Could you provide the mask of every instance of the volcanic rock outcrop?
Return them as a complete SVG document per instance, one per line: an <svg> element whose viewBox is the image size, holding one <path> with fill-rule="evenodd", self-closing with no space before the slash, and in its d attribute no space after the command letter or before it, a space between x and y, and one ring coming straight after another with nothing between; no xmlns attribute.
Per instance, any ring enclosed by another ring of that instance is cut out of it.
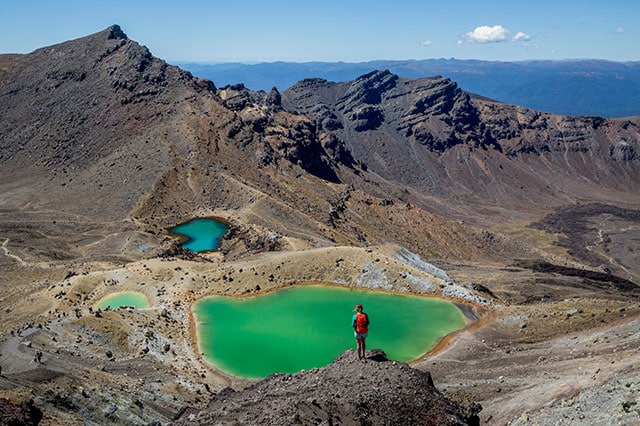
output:
<svg viewBox="0 0 640 426"><path fill-rule="evenodd" d="M318 79L305 80L286 90L282 95L284 108L314 118L321 135L327 134L344 144L356 160L366 165L368 169L390 180L400 182L421 192L446 197L450 203L461 197L465 203L478 203L504 206L519 205L535 208L542 201L553 206L568 196L590 198L595 193L609 190L626 192L639 185L637 155L640 127L637 120L608 120L590 117L565 117L534 111L481 98L461 91L453 81L439 77L416 79L401 78L386 71L376 71L350 82L334 83Z"/></svg>
<svg viewBox="0 0 640 426"><path fill-rule="evenodd" d="M371 351L364 362L358 360L352 350L343 353L330 366L289 375L275 374L259 382L239 393L228 388L220 392L212 399L207 408L201 411L185 411L175 425L195 425L226 424L249 425L253 424L272 425L294 424L305 425L330 424L353 425L406 425L410 424L431 425L470 425L479 424L478 413L482 410L479 405L464 407L445 398L434 386L429 374L411 368L405 364L393 362L380 350Z"/></svg>

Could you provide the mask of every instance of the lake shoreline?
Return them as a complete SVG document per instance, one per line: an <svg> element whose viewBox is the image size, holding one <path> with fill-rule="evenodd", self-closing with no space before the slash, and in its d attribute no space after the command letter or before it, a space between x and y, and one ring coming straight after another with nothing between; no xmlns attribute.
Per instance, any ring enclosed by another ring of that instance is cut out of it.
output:
<svg viewBox="0 0 640 426"><path fill-rule="evenodd" d="M216 216L207 216L205 217L196 217L184 222L164 229L176 242L181 248L192 251L195 253L208 253L217 251L220 245L220 241L232 226L227 220ZM188 230L174 231L178 228L185 228L191 226L196 226L201 223L208 223L207 231L213 234L205 237L213 239L207 244L207 248L199 249L195 250L186 246L196 241L200 238L194 238L193 233L198 235L203 231L200 229L193 231ZM212 232L211 226L215 227L215 232ZM208 248L210 244L211 248Z"/></svg>
<svg viewBox="0 0 640 426"><path fill-rule="evenodd" d="M240 300L267 295L279 291L307 286L334 287L346 290L353 290L380 295L385 294L389 295L415 297L429 299L436 299L450 302L461 314L464 324L461 328L447 333L438 339L422 354L408 361L403 361L409 364L419 363L426 357L444 349L458 334L487 322L487 309L469 302L464 302L448 297L439 295L384 289L375 289L359 286L355 287L337 283L317 281L307 281L293 284L254 291L248 291L242 294L216 294L204 295L191 302L189 308L190 338L193 346L196 350L200 359L216 376L221 378L227 383L231 383L237 380L241 382L259 380L259 378L251 378L229 373L216 366L214 362L208 360L204 353L199 337L202 324L197 318L198 317L194 304L210 297L222 297Z"/></svg>

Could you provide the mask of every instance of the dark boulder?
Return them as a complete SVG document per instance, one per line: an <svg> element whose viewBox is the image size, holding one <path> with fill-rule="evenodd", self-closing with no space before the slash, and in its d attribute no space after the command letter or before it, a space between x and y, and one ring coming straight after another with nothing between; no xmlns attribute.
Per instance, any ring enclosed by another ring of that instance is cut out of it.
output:
<svg viewBox="0 0 640 426"><path fill-rule="evenodd" d="M39 424L43 416L42 410L35 406L33 400L29 400L19 404L14 404L4 398L0 398L0 426L7 425L22 425L27 426Z"/></svg>

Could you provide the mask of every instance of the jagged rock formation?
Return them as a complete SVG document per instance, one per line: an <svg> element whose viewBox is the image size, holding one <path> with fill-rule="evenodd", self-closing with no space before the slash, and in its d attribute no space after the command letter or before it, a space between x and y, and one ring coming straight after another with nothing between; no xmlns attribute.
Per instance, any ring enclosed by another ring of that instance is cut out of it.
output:
<svg viewBox="0 0 640 426"><path fill-rule="evenodd" d="M229 131L227 135L243 144L253 142L262 146L258 159L260 166L266 166L281 158L298 165L308 172L323 179L333 182L340 182L336 172L331 168L329 156L319 141L317 132L313 122L301 117L293 117L284 111L281 104L281 94L274 88L270 93L249 91L241 85L223 87L219 92L224 106L237 113L241 119L240 123ZM240 134L243 130L248 133L244 135Z"/></svg>
<svg viewBox="0 0 640 426"><path fill-rule="evenodd" d="M444 75L456 82L465 91L505 102L555 114L611 117L630 117L639 113L637 101L640 78L640 64L636 62L620 62L592 59L513 62L447 59L426 59L422 60L384 60L356 63L333 62L234 64L212 64L180 63L182 67L201 77L211 79L221 85L242 82L254 90L268 90L274 86L284 89L310 76L319 77L332 81L349 81L371 71L389 69L393 73L410 78L439 75Z"/></svg>
<svg viewBox="0 0 640 426"><path fill-rule="evenodd" d="M429 374L411 368L405 364L391 362L380 349L369 352L366 362L359 361L353 351L349 350L340 355L333 363L326 367L289 375L277 374L258 382L240 393L228 388L218 393L203 411L187 410L173 425L198 425L223 424L250 425L254 424L269 425L295 424L304 425L330 424L353 425L475 425L479 424L478 414L482 408L476 404L468 408L447 399L436 389Z"/></svg>
<svg viewBox="0 0 640 426"><path fill-rule="evenodd" d="M479 202L497 205L539 205L542 197L547 206L566 199L568 194L587 198L595 192L612 190L625 192L638 185L640 125L637 120L608 120L586 117L563 117L490 101L464 93L452 81L438 77L419 79L404 79L385 71L375 71L350 82L334 83L319 79L305 80L286 90L282 95L284 108L314 118L321 135L329 135L347 148L356 160L366 165L369 170L427 193L446 197L451 201L462 196L466 202ZM578 187L573 186L576 179L584 183Z"/></svg>

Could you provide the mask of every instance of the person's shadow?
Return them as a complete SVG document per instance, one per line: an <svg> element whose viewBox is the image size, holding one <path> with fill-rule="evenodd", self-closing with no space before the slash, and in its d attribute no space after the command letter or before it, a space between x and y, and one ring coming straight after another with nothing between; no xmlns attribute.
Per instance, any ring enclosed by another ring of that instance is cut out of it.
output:
<svg viewBox="0 0 640 426"><path fill-rule="evenodd" d="M388 359L384 351L380 349L375 349L368 351L369 355L365 357L365 359L374 361L379 362L383 362L388 361Z"/></svg>

